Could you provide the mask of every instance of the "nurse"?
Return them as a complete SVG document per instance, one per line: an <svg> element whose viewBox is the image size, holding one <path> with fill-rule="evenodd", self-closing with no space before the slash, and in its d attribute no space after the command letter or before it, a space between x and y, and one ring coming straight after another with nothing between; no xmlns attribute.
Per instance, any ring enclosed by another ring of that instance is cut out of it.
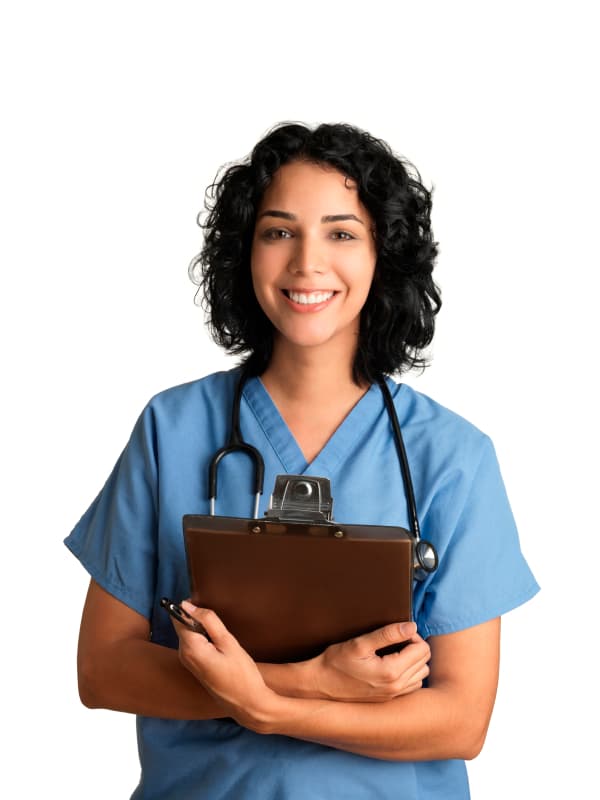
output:
<svg viewBox="0 0 600 800"><path fill-rule="evenodd" d="M498 678L501 615L536 594L537 584L524 560L491 441L467 421L390 377L423 362L421 350L431 342L440 297L431 275L437 251L430 228L431 198L414 169L394 155L386 144L349 125L280 125L259 142L248 159L227 169L213 191L202 250L190 270L202 286L213 337L230 352L242 355L250 375L243 392L240 420L244 438L264 454L266 487L282 472L330 477L338 522L408 526L402 478L377 377L386 376L403 432L412 474L423 537L436 544L440 568L414 589L415 623L395 624L329 648L311 661L284 665L256 664L211 610L183 606L208 629L212 642L172 622L158 605L162 595L181 599L189 594L181 529L183 513L208 513L205 475L212 453L225 443L238 368L162 392L148 403L104 488L65 542L92 575L81 626L78 660L80 694L85 705L136 713L142 774L133 798L287 799L372 798L469 798L465 761L480 753L492 713ZM252 499L250 468L243 454L223 461L217 513L248 517ZM409 642L401 652L380 658L374 651L397 640Z"/></svg>

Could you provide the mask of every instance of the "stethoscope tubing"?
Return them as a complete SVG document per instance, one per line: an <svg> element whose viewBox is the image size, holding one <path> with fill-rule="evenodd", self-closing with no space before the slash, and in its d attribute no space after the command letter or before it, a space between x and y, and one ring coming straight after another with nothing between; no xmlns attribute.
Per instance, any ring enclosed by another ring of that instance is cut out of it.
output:
<svg viewBox="0 0 600 800"><path fill-rule="evenodd" d="M421 538L413 484L407 455L398 418L390 391L384 378L377 381L382 393L386 409L391 425L405 490L410 530L415 546L415 569L416 577L421 579L437 569L438 559L434 546ZM210 514L214 517L217 494L217 475L219 463L229 454L237 451L246 453L254 462L254 492L255 496L253 518L258 518L259 503L260 497L263 493L265 467L263 458L258 449L244 441L241 434L240 421L241 400L244 385L248 376L246 371L243 367L235 391L232 407L231 428L229 441L225 446L216 451L209 464L208 477L208 494L210 505Z"/></svg>
<svg viewBox="0 0 600 800"><path fill-rule="evenodd" d="M208 495L210 503L210 515L215 516L215 505L217 494L217 479L218 465L226 455L237 451L246 453L254 462L254 491L255 499L253 513L254 518L258 518L260 496L263 494L265 465L261 454L258 449L244 441L241 434L240 421L241 400L243 388L247 378L246 372L242 369L236 388L232 406L231 433L228 443L217 451L209 463L208 478Z"/></svg>

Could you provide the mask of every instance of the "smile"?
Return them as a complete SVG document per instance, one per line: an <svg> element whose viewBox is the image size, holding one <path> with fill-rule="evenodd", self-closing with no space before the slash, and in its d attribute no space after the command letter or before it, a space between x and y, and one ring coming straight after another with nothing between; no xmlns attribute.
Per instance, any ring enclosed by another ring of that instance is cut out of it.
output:
<svg viewBox="0 0 600 800"><path fill-rule="evenodd" d="M286 296L295 303L303 305L314 305L326 302L334 296L335 292L330 291L299 292L288 290L283 290Z"/></svg>

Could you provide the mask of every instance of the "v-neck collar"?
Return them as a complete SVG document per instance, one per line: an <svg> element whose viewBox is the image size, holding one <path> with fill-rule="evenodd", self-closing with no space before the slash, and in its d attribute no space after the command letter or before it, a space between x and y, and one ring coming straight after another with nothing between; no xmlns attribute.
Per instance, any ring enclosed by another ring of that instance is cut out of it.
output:
<svg viewBox="0 0 600 800"><path fill-rule="evenodd" d="M347 415L312 462L308 463L294 437L259 377L253 377L247 380L243 390L243 396L286 472L292 474L318 473L328 475L332 475L347 456L352 444L360 438L363 431L372 423L374 415L382 412L384 408L383 400L379 387L373 383Z"/></svg>

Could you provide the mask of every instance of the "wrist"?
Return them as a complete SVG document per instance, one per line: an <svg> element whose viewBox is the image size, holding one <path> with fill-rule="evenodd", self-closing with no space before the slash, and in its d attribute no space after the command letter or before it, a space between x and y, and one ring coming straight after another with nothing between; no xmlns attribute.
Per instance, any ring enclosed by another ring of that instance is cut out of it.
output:
<svg viewBox="0 0 600 800"><path fill-rule="evenodd" d="M279 695L289 697L304 699L311 698L324 699L325 695L320 690L318 683L319 660L321 656L301 662L293 662L282 664L259 663L258 667L267 686Z"/></svg>
<svg viewBox="0 0 600 800"><path fill-rule="evenodd" d="M286 701L291 702L290 698L281 696L271 689L265 686L265 692L258 703L255 702L252 707L244 709L243 718L238 716L237 721L245 727L259 734L270 734L275 732L279 721L284 711L284 706Z"/></svg>
<svg viewBox="0 0 600 800"><path fill-rule="evenodd" d="M290 677L292 686L292 690L289 696L302 699L326 699L326 695L321 690L319 683L319 676L321 660L321 654L316 657L303 661L290 664Z"/></svg>

